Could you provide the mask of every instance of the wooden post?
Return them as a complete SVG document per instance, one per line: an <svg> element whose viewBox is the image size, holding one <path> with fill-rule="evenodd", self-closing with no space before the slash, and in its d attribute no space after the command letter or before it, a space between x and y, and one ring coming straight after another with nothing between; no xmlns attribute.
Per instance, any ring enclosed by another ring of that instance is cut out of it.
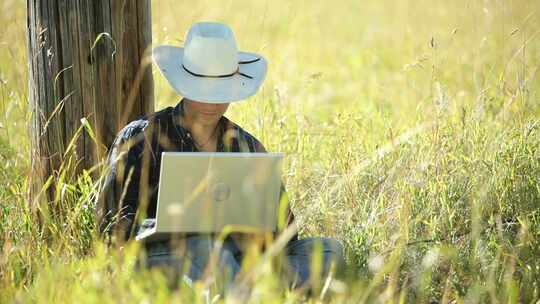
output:
<svg viewBox="0 0 540 304"><path fill-rule="evenodd" d="M59 170L66 161L65 153L85 118L91 128L84 128L74 142L73 151L77 156L70 158L76 175L96 164L103 158L115 135L125 124L139 116L154 111L153 84L149 59L151 40L151 19L150 0L27 0L28 19L29 81L29 103L32 114L30 131L31 143L32 188L30 195L34 200L48 178L52 177L52 186L59 177ZM52 201L57 191L50 186L44 195L39 197Z"/></svg>

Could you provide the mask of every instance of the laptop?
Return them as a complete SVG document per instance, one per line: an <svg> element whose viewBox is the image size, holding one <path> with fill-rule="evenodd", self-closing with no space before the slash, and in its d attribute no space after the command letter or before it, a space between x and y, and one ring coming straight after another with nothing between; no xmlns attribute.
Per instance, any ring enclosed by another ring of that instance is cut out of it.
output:
<svg viewBox="0 0 540 304"><path fill-rule="evenodd" d="M281 168L283 153L173 152L163 152L162 157L158 190L156 219L150 219L143 222L135 240L153 241L167 238L176 233L207 233L220 232L226 228L231 230L271 232L276 230L281 186Z"/></svg>

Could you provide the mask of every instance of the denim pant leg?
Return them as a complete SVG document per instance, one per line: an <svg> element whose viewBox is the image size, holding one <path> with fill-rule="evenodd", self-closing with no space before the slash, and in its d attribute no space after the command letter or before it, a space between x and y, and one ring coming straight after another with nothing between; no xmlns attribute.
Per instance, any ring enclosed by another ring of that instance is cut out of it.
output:
<svg viewBox="0 0 540 304"><path fill-rule="evenodd" d="M172 271L175 277L187 270L187 275L191 282L202 279L208 266L213 249L214 241L208 236L204 235L196 236L190 236L185 239L185 251L176 251L170 248L169 244L159 243L148 246L146 264L147 267L159 267L163 268L168 272ZM217 271L223 274L227 286L234 278L240 270L240 265L236 259L235 248L226 241L220 251Z"/></svg>
<svg viewBox="0 0 540 304"><path fill-rule="evenodd" d="M186 273L188 277L191 281L202 278L212 243L210 237L201 235L199 236L190 236L179 243L185 242L184 248L172 246L169 242L160 242L147 245L146 250L146 268L160 268L170 277L177 279L179 275Z"/></svg>
<svg viewBox="0 0 540 304"><path fill-rule="evenodd" d="M217 271L218 271L223 282L223 286L226 291L231 288L235 279L237 275L241 270L242 254L240 250L232 240L225 240L221 249L220 254L219 262Z"/></svg>
<svg viewBox="0 0 540 304"><path fill-rule="evenodd" d="M322 277L327 276L331 266L334 262L336 265L336 269L342 268L344 264L343 251L342 245L335 238L315 237L306 238L290 241L285 248L287 260L293 277L290 278L289 282L294 285L301 286L307 282L312 274L312 259L319 245L321 249L321 258L320 273Z"/></svg>
<svg viewBox="0 0 540 304"><path fill-rule="evenodd" d="M240 261L238 258L238 250L233 241L224 241L220 250L218 259L215 271L216 275L223 284L224 288L227 289L232 286L232 283L236 277L240 270ZM190 270L189 277L193 280L198 280L203 278L204 273L210 262L211 256L214 251L214 240L210 243L191 242L188 240L187 246L188 250L188 254L190 261L193 266Z"/></svg>

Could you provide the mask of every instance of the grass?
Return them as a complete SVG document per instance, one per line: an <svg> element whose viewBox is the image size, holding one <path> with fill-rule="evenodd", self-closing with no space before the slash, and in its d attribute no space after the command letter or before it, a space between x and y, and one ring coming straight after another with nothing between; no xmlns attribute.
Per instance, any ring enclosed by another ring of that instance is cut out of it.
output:
<svg viewBox="0 0 540 304"><path fill-rule="evenodd" d="M269 150L287 152L285 179L303 235L329 235L340 239L345 245L350 277L332 283L321 301L321 290L306 301L361 302L509 302L535 303L540 297L540 85L538 70L540 62L540 4L536 1L305 1L163 1L153 2L154 43L180 44L190 24L201 19L227 22L235 32L241 49L263 53L270 62L269 74L261 91L249 100L232 106L227 115L262 140ZM120 248L107 248L95 237L93 203L97 183L86 174L77 180L61 179L51 183L66 194L50 204L63 211L38 225L37 214L51 211L45 206L32 206L28 201L29 157L25 4L21 1L4 0L0 6L0 114L0 302L200 302L202 288L170 290L160 272L136 271L133 266L138 250L136 243ZM264 266L258 273L251 302L302 302L301 295L281 288L272 268ZM175 104L178 98L159 74L155 74L157 108Z"/></svg>

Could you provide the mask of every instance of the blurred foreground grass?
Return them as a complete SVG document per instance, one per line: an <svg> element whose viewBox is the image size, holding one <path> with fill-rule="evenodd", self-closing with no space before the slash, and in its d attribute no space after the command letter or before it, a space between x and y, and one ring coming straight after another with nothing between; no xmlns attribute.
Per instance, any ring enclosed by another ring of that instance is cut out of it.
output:
<svg viewBox="0 0 540 304"><path fill-rule="evenodd" d="M534 1L200 1L153 1L154 42L181 45L185 32L194 21L214 20L228 23L235 32L241 49L263 53L270 62L268 78L259 94L230 108L229 117L260 138L269 150L287 152L285 179L303 235L333 235L344 242L351 276L346 282L333 282L326 293L336 302L406 301L411 302L534 302L540 298L540 162L540 2ZM26 21L24 1L4 0L0 3L0 220L0 302L167 302L200 300L200 289L168 290L160 273L137 272L132 268L137 249L134 243L120 250L106 248L94 236L93 200L96 182L85 176L76 181L55 180L54 186L65 190L66 196L52 203L66 211L46 224L52 234L43 234L26 198L28 169ZM296 302L299 295L281 289L270 267L263 267L259 275L250 301ZM156 72L156 108L175 104L179 99Z"/></svg>

